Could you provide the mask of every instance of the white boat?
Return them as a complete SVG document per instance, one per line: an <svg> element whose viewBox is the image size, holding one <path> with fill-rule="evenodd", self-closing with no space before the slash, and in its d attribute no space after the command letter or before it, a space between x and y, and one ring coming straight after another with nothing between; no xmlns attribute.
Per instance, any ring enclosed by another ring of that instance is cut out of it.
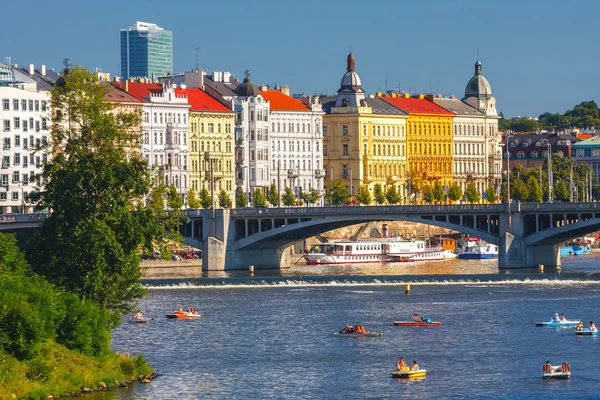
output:
<svg viewBox="0 0 600 400"><path fill-rule="evenodd" d="M564 362L561 366L554 367L554 366L549 367L546 365L542 365L543 375L543 379L570 379L571 375L569 363Z"/></svg>
<svg viewBox="0 0 600 400"><path fill-rule="evenodd" d="M428 247L424 241L408 239L394 238L383 238L379 239L371 239L356 241L340 241L328 243L320 243L311 245L308 252L303 255L309 265L344 264L375 263L408 262L427 261L442 260L446 258L444 249L440 247Z"/></svg>
<svg viewBox="0 0 600 400"><path fill-rule="evenodd" d="M336 337L380 337L383 335L380 333L330 333L329 336Z"/></svg>
<svg viewBox="0 0 600 400"><path fill-rule="evenodd" d="M493 259L498 258L498 246L491 244L489 244L477 238L470 238L465 244L465 246L462 251L458 253L458 259Z"/></svg>
<svg viewBox="0 0 600 400"><path fill-rule="evenodd" d="M444 255L446 259L452 259L457 258L457 254L452 250L445 250Z"/></svg>

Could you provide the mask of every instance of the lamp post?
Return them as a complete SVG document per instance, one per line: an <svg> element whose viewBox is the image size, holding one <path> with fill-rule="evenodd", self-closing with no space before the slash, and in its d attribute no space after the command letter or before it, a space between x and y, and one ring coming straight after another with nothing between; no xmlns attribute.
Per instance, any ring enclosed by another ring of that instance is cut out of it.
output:
<svg viewBox="0 0 600 400"><path fill-rule="evenodd" d="M352 168L349 168L350 176L350 194L352 200L354 192L353 187L353 181Z"/></svg>
<svg viewBox="0 0 600 400"><path fill-rule="evenodd" d="M507 195L508 213L512 212L511 211L510 185L510 157L509 142L509 138L515 136L511 133L510 133L505 136L505 140L507 159Z"/></svg>
<svg viewBox="0 0 600 400"><path fill-rule="evenodd" d="M552 188L552 179L551 158L551 145L548 139L542 139L547 143L548 149L547 154L548 158L547 162L548 176L548 202L552 202L551 192Z"/></svg>

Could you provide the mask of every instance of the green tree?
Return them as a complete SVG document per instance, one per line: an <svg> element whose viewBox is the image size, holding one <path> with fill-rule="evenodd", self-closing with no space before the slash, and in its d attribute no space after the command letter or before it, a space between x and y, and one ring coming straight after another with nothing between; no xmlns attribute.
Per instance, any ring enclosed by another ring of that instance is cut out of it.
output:
<svg viewBox="0 0 600 400"><path fill-rule="evenodd" d="M380 205L384 204L386 200L384 191L381 184L377 183L376 185L375 183L373 190L374 200L376 204Z"/></svg>
<svg viewBox="0 0 600 400"><path fill-rule="evenodd" d="M511 199L519 201L527 201L529 197L529 188L522 180L518 179L513 179L511 186Z"/></svg>
<svg viewBox="0 0 600 400"><path fill-rule="evenodd" d="M569 201L570 197L569 189L567 184L565 181L559 180L553 187L553 195L554 199L561 201Z"/></svg>
<svg viewBox="0 0 600 400"><path fill-rule="evenodd" d="M486 194L486 200L490 203L492 204L497 202L498 198L494 185L490 184L487 189Z"/></svg>
<svg viewBox="0 0 600 400"><path fill-rule="evenodd" d="M236 207L239 208L243 208L248 206L248 200L243 191L242 190L238 190L236 196Z"/></svg>
<svg viewBox="0 0 600 400"><path fill-rule="evenodd" d="M370 191L368 187L368 185L364 185L360 186L359 191L357 195L357 201L361 204L366 205L370 205L372 202Z"/></svg>
<svg viewBox="0 0 600 400"><path fill-rule="evenodd" d="M346 204L350 198L349 190L342 180L332 180L327 186L325 197L327 202L330 206L337 206Z"/></svg>
<svg viewBox="0 0 600 400"><path fill-rule="evenodd" d="M433 196L434 200L440 202L444 200L445 195L444 190L440 182L441 181L436 180L434 183L433 188Z"/></svg>
<svg viewBox="0 0 600 400"><path fill-rule="evenodd" d="M433 202L434 198L433 190L432 189L431 185L427 184L425 184L422 189L423 199L426 203L430 204Z"/></svg>
<svg viewBox="0 0 600 400"><path fill-rule="evenodd" d="M200 202L196 196L196 193L191 187L188 193L188 206L193 209L198 209L202 206Z"/></svg>
<svg viewBox="0 0 600 400"><path fill-rule="evenodd" d="M284 193L282 197L282 202L284 206L288 206L289 207L294 206L297 204L297 200L291 188L287 187L284 189Z"/></svg>
<svg viewBox="0 0 600 400"><path fill-rule="evenodd" d="M253 203L254 207L266 207L266 198L261 189L260 188L256 188L253 192Z"/></svg>
<svg viewBox="0 0 600 400"><path fill-rule="evenodd" d="M319 201L320 197L320 195L318 191L314 188L310 188L308 192L303 192L302 195L302 199L308 204L313 204L313 205Z"/></svg>
<svg viewBox="0 0 600 400"><path fill-rule="evenodd" d="M266 198L269 203L273 206L278 206L279 204L279 196L278 192L277 187L274 182L273 182L268 189Z"/></svg>
<svg viewBox="0 0 600 400"><path fill-rule="evenodd" d="M465 190L465 195L468 202L472 204L479 201L480 199L480 194L475 185L473 182L469 182Z"/></svg>
<svg viewBox="0 0 600 400"><path fill-rule="evenodd" d="M4 234L0 233L0 280L1 278L1 274L9 272L25 272L29 267L24 255L17 246L16 234Z"/></svg>
<svg viewBox="0 0 600 400"><path fill-rule="evenodd" d="M532 175L533 176L529 176L529 178L527 182L528 190L528 195L527 200L533 202L538 202L542 200L542 198L543 194L540 186L538 180Z"/></svg>
<svg viewBox="0 0 600 400"><path fill-rule="evenodd" d="M118 318L120 312L132 310L135 302L145 292L140 283L141 246L152 252L155 241L163 240L162 214L154 207L142 201L151 191L152 181L147 163L138 152L128 150L139 147L140 113L123 112L104 99L108 86L99 84L95 75L80 67L73 67L51 91L51 109L61 111L63 123L54 123L51 128L52 143L61 143L61 149L43 167L42 178L49 183L31 196L38 206L53 210L31 245L37 250L31 254L32 269L56 285L76 293L81 298L95 302Z"/></svg>
<svg viewBox="0 0 600 400"><path fill-rule="evenodd" d="M206 187L203 187L200 192L199 195L199 202L202 207L202 208L206 209L211 208L212 204L213 204L211 195Z"/></svg>
<svg viewBox="0 0 600 400"><path fill-rule="evenodd" d="M174 185L170 185L166 191L167 203L169 210L166 218L164 219L167 232L166 239L179 243L183 243L183 238L178 228L182 225L185 216L181 209L183 205L183 200L181 196Z"/></svg>
<svg viewBox="0 0 600 400"><path fill-rule="evenodd" d="M397 190L395 185L390 185L386 193L386 199L389 205L394 205L398 204L401 200L401 198Z"/></svg>
<svg viewBox="0 0 600 400"><path fill-rule="evenodd" d="M457 201L461 199L462 199L462 192L459 185L455 182L449 187L448 198L452 201Z"/></svg>
<svg viewBox="0 0 600 400"><path fill-rule="evenodd" d="M504 202L508 202L507 187L506 183L503 183L501 186L501 195L503 199Z"/></svg>
<svg viewBox="0 0 600 400"><path fill-rule="evenodd" d="M232 205L232 201L230 196L229 195L226 190L224 190L224 189L220 191L218 198L219 202L219 206L222 208L228 208Z"/></svg>

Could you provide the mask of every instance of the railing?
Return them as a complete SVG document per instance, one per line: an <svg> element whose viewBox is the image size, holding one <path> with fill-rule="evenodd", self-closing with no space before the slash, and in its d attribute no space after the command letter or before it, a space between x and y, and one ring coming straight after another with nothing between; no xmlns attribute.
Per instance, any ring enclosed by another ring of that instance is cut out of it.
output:
<svg viewBox="0 0 600 400"><path fill-rule="evenodd" d="M570 202L557 202L553 203L520 203L520 211L545 211L549 212L554 211L581 211L600 210L600 202L584 202L580 203ZM510 210L516 210L517 208L514 202Z"/></svg>
<svg viewBox="0 0 600 400"><path fill-rule="evenodd" d="M43 213L17 214L0 214L0 223L21 223L42 221L46 219L50 214L45 212Z"/></svg>

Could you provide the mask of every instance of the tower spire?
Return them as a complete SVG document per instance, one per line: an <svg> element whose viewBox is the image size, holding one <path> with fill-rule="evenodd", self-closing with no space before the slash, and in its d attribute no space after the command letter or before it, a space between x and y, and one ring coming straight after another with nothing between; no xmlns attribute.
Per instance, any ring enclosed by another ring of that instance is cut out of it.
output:
<svg viewBox="0 0 600 400"><path fill-rule="evenodd" d="M355 59L352 53L350 52L347 58L347 72L351 72L355 71Z"/></svg>

